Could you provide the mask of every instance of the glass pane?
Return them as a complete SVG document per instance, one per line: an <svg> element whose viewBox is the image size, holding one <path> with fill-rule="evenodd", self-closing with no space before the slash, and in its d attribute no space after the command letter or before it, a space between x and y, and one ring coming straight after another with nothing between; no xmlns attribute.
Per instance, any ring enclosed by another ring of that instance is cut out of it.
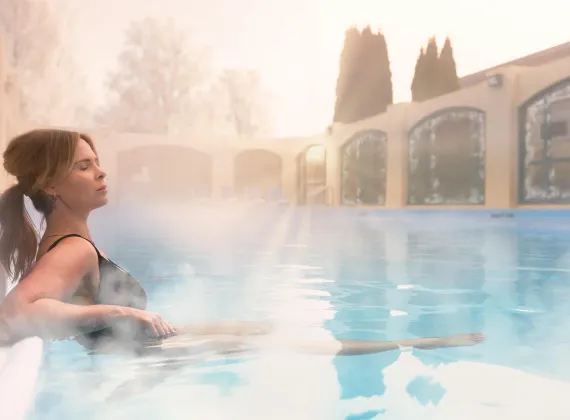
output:
<svg viewBox="0 0 570 420"><path fill-rule="evenodd" d="M342 165L341 182L341 203L348 205L384 205L386 198L386 176L387 154L387 135L381 131L367 131L358 133L345 143L341 152Z"/></svg>
<svg viewBox="0 0 570 420"><path fill-rule="evenodd" d="M450 109L426 118L411 130L409 138L409 158L408 203L418 205L441 204L484 204L485 196L485 120L483 111L469 109Z"/></svg>

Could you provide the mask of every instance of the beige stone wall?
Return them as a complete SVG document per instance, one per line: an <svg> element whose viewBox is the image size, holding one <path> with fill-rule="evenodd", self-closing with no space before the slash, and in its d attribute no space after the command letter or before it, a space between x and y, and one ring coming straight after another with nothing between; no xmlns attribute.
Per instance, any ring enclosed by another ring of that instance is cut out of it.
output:
<svg viewBox="0 0 570 420"><path fill-rule="evenodd" d="M281 188L285 197L291 201L295 200L297 172L296 161L297 156L309 146L315 144L323 144L327 140L326 136L307 138L274 139L250 141L236 140L224 138L206 138L198 134L184 137L169 137L123 133L103 132L89 132L95 140L101 161L109 177L110 187L117 191L120 183L127 180L118 179L118 169L120 165L129 164L125 160L121 161L121 156L128 161L129 152L142 148L162 148L181 145L212 157L213 198L221 198L222 188L233 187L234 181L234 166L236 157L245 151L262 150L274 153L281 158L282 171L281 176ZM112 200L118 200L117 196L111 195Z"/></svg>
<svg viewBox="0 0 570 420"><path fill-rule="evenodd" d="M130 182L119 171L120 165L129 165L129 152L141 148L162 148L170 146L184 147L208 154L212 160L212 198L222 197L222 190L233 186L235 157L247 150L266 150L281 157L281 187L283 195L294 204L297 197L297 157L313 145L323 145L326 149L326 193L328 204L339 205L341 185L341 148L352 138L367 130L381 130L387 137L386 194L384 208L402 208L408 206L408 189L409 133L418 123L438 113L458 108L478 109L485 114L485 201L483 205L455 206L461 208L518 208L518 191L519 143L518 120L519 107L535 95L552 85L570 77L570 57L539 67L512 67L494 70L503 75L503 85L497 88L484 83L424 102L393 105L383 114L352 124L334 124L331 131L312 137L247 141L224 138L213 138L200 133L183 137L170 137L98 131L89 133L94 137L102 163L108 174L112 201L117 201L121 183ZM16 78L6 74L0 41L0 144L3 151L11 136L30 128L20 117ZM0 176L0 189L6 187L12 181L1 171ZM168 177L161 177L163 184L156 188L168 188ZM168 167L169 162L157 162L151 164Z"/></svg>
<svg viewBox="0 0 570 420"><path fill-rule="evenodd" d="M387 167L387 187L385 208L399 208L407 206L408 155L409 149L408 133L420 121L446 109L461 108L473 108L484 112L486 121L485 162L485 207L503 209L528 206L519 206L518 201L519 134L518 125L518 109L528 100L553 84L570 78L570 57L539 67L526 68L514 67L495 70L503 76L502 87L494 88L485 83L420 103L397 104L389 108L387 112L381 115L349 125L336 124L333 128L330 148L338 161L338 149L355 134L369 130L378 129L387 133L389 156ZM328 172L336 175L331 186L336 192L335 203L339 203L340 175L337 162L333 162ZM482 208L478 206L451 206L455 208ZM570 122L570 114L566 119Z"/></svg>

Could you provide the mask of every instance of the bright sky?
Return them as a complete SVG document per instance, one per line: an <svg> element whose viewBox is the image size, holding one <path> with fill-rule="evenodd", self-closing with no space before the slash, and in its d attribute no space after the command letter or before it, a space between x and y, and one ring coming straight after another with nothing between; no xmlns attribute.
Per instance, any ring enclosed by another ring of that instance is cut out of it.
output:
<svg viewBox="0 0 570 420"><path fill-rule="evenodd" d="M570 41L568 18L570 14L570 2L566 0L402 0L394 1L372 0L208 0L98 0L93 2L75 0L73 13L75 28L71 28L78 57L88 73L89 83L97 100L103 100L103 85L107 71L115 65L116 56L121 47L123 32L131 20L150 16L173 16L195 41L207 46L217 67L233 66L254 68L259 71L267 88L274 94L277 136L309 135L322 132L332 119L339 56L346 28L352 24L370 25L383 31L388 43L396 102L408 101L410 97L409 87L419 49L432 34L442 40L447 34L452 38L459 75L465 75L539 50Z"/></svg>

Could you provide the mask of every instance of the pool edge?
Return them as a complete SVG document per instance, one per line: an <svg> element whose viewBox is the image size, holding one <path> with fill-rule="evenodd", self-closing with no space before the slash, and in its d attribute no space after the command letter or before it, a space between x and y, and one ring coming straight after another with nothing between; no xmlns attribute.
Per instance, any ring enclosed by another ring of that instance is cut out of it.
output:
<svg viewBox="0 0 570 420"><path fill-rule="evenodd" d="M38 337L28 337L9 346L0 346L0 419L13 420L24 420L31 410L35 395L36 385L43 357L43 351L44 341ZM4 272L0 269L0 303L10 290L12 285Z"/></svg>
<svg viewBox="0 0 570 420"><path fill-rule="evenodd" d="M9 402L0 404L0 419L21 420L25 419L32 406L37 381L42 361L43 349L43 341L38 337L31 337L22 340L9 347L0 347L0 401Z"/></svg>

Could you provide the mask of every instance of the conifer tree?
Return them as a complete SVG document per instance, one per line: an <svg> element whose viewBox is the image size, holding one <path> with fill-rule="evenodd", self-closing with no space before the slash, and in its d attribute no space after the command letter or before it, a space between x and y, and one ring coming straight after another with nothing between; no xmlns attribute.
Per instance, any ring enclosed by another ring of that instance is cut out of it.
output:
<svg viewBox="0 0 570 420"><path fill-rule="evenodd" d="M422 48L417 60L414 75L411 86L412 96L412 101L424 101L459 89L460 85L450 39L447 37L445 43L439 54L437 43L433 36L429 41L425 50Z"/></svg>
<svg viewBox="0 0 570 420"><path fill-rule="evenodd" d="M393 104L393 94L390 65L385 37L381 32L374 34L369 26L360 32L355 28L350 28L346 33L344 46L341 56L336 92L334 122L350 123L360 120L385 112L388 105Z"/></svg>
<svg viewBox="0 0 570 420"><path fill-rule="evenodd" d="M428 42L425 53L424 68L424 77L423 81L426 97L423 99L430 99L438 96L440 82L439 81L440 76L439 53L437 43L435 37L431 37Z"/></svg>
<svg viewBox="0 0 570 420"><path fill-rule="evenodd" d="M427 96L425 90L425 52L422 46L419 55L417 59L413 78L411 86L412 97L412 101L419 102L425 100Z"/></svg>
<svg viewBox="0 0 570 420"><path fill-rule="evenodd" d="M446 94L458 90L460 87L459 80L457 73L456 65L453 53L453 49L449 37L447 37L439 57L440 66L440 79L439 94Z"/></svg>
<svg viewBox="0 0 570 420"><path fill-rule="evenodd" d="M374 115L385 112L389 105L393 104L393 94L392 75L390 65L387 43L384 35L379 30L375 37L375 50L379 58L378 63L378 68L376 69L378 76L378 83L377 85L378 89L376 97L378 103L377 108L372 110Z"/></svg>
<svg viewBox="0 0 570 420"><path fill-rule="evenodd" d="M352 96L351 92L357 80L358 61L360 42L360 33L356 27L351 27L345 33L344 45L340 57L339 70L339 74L337 79L335 107L333 121L346 123L349 119L348 108L347 104L350 103Z"/></svg>

